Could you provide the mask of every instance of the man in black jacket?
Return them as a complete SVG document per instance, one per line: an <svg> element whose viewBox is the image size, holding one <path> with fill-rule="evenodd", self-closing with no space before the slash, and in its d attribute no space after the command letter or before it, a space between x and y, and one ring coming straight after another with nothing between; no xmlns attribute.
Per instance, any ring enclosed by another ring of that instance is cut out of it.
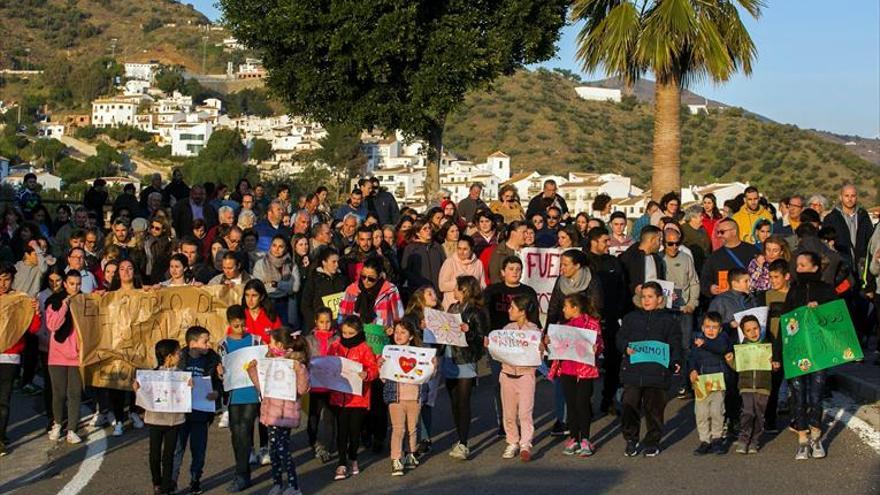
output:
<svg viewBox="0 0 880 495"><path fill-rule="evenodd" d="M823 225L834 228L837 236L834 242L834 247L840 254L843 260L849 264L855 284L844 293L851 317L863 344L867 343L873 323L869 318L870 303L861 292L864 283L862 275L866 269L868 247L874 228L870 218L866 210L858 206L858 192L856 186L848 184L841 188L840 195L840 205L836 207L824 218Z"/></svg>
<svg viewBox="0 0 880 495"><path fill-rule="evenodd" d="M616 346L609 344L616 341L616 336L619 329L619 320L623 317L626 306L627 296L625 271L620 261L609 253L608 243L610 238L608 231L600 227L590 229L587 236L590 251L588 255L590 269L599 279L604 298L604 303L601 326L603 341L607 343L604 352L604 366L603 389L600 410L614 415L613 400L619 384L619 372L621 355Z"/></svg>
<svg viewBox="0 0 880 495"><path fill-rule="evenodd" d="M371 184L371 193L368 202L374 208L373 211L378 215L381 226L388 225L396 225L400 217L400 210L396 199L390 192L380 186L379 178L373 177L368 180Z"/></svg>
<svg viewBox="0 0 880 495"><path fill-rule="evenodd" d="M659 254L661 243L662 232L658 227L650 225L643 228L640 233L639 243L631 246L621 255L619 259L625 269L628 294L639 297L639 290L646 281L653 279L665 280L665 270L662 258Z"/></svg>
<svg viewBox="0 0 880 495"><path fill-rule="evenodd" d="M203 219L208 230L219 222L217 212L206 200L205 188L200 185L195 185L189 192L189 199L178 201L174 206L172 210L172 223L176 233L179 235L183 235L192 231L192 222L197 218Z"/></svg>
<svg viewBox="0 0 880 495"><path fill-rule="evenodd" d="M530 199L525 218L530 219L536 214L544 214L550 206L555 206L559 208L562 214L563 219L567 218L569 214L569 210L565 201L557 192L557 186L555 180L549 179L544 182L542 193Z"/></svg>

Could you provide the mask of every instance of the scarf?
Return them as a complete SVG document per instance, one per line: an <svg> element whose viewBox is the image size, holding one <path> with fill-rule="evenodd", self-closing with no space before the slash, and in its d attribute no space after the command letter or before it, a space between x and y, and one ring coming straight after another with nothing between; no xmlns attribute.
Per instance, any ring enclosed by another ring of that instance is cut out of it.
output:
<svg viewBox="0 0 880 495"><path fill-rule="evenodd" d="M59 343L64 343L70 335L73 329L72 318L69 307L68 306L64 321L59 329L54 333L54 339ZM62 291L51 294L46 301L46 306L58 311L63 305L67 297L67 293L62 289Z"/></svg>
<svg viewBox="0 0 880 495"><path fill-rule="evenodd" d="M365 342L365 336L364 332L358 332L357 334L349 338L347 338L340 336L340 342L342 346L348 349L351 349Z"/></svg>
<svg viewBox="0 0 880 495"><path fill-rule="evenodd" d="M354 312L359 315L360 319L363 323L372 323L376 320L375 303L384 284L384 280L380 278L370 289L365 288L362 280L358 280L358 287L360 291L355 302Z"/></svg>
<svg viewBox="0 0 880 495"><path fill-rule="evenodd" d="M591 271L586 267L581 267L572 279L570 279L564 276L559 276L559 288L563 295L568 295L585 291L588 287L591 281Z"/></svg>
<svg viewBox="0 0 880 495"><path fill-rule="evenodd" d="M286 254L279 258L267 253L265 257L267 263L276 270L272 274L269 281L280 281L285 275L285 266L289 263L290 259L289 255Z"/></svg>

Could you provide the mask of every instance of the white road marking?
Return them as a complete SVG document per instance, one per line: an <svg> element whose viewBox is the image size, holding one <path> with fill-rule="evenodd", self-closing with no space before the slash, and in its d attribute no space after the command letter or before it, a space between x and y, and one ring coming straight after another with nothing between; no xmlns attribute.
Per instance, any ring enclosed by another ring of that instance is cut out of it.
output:
<svg viewBox="0 0 880 495"><path fill-rule="evenodd" d="M880 454L880 432L865 421L854 415L855 411L859 406L847 397L839 393L834 392L831 399L826 401L825 414L832 417L836 421L842 422L845 426L854 432L861 440L878 454Z"/></svg>
<svg viewBox="0 0 880 495"><path fill-rule="evenodd" d="M106 429L99 429L93 433L88 444L84 460L80 463L78 471L73 477L58 493L58 495L77 495L91 480L101 467L108 444L106 436Z"/></svg>

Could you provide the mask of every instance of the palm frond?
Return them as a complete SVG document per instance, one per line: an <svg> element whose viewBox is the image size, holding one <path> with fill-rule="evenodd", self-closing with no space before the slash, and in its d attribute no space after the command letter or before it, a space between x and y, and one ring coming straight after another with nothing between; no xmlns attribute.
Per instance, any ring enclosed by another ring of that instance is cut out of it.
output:
<svg viewBox="0 0 880 495"><path fill-rule="evenodd" d="M577 57L583 64L585 71L592 71L602 67L607 75L617 75L629 83L634 82L642 72L641 66L637 63L634 53L641 27L640 19L633 2L615 2L618 4L606 12L602 11L594 18L588 18L584 27L578 35L578 44ZM610 2L583 1L578 3L590 4L595 7L602 2L605 8ZM587 14L592 11L585 8L577 9L579 14Z"/></svg>

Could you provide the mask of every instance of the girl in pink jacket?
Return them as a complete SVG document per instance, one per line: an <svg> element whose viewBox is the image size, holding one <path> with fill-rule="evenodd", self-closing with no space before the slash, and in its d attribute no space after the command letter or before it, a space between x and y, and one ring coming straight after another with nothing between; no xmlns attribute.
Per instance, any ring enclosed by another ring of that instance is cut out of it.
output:
<svg viewBox="0 0 880 495"><path fill-rule="evenodd" d="M301 495L295 465L291 454L290 443L291 430L300 426L301 409L300 401L272 398L263 396L263 386L260 382L256 359L248 365L248 373L261 397L260 423L268 427L273 486L268 495ZM309 391L309 376L307 366L309 359L309 348L304 338L291 336L292 330L286 326L271 331L267 358L280 358L292 360L296 378L296 397L298 398ZM286 489L283 480L283 475L286 470L288 482Z"/></svg>
<svg viewBox="0 0 880 495"><path fill-rule="evenodd" d="M62 428L61 421L64 416L64 407L66 400L68 424L66 439L68 443L74 444L82 442L76 432L78 424L82 384L79 371L79 349L77 332L69 308L69 300L80 293L81 283L81 274L75 270L70 270L65 274L62 291L52 294L46 301L46 326L49 332L48 370L52 387L52 405L54 421L48 437L53 441L60 441Z"/></svg>
<svg viewBox="0 0 880 495"><path fill-rule="evenodd" d="M563 451L563 455L576 455L580 457L591 457L596 449L589 439L592 416L591 400L594 382L599 376L598 366L569 360L554 360L550 372L550 377L561 381L567 409L570 436ZM584 333L592 333L595 340L594 355L598 356L604 348L601 336L599 320L594 316L595 312L590 304L588 297L582 291L565 296L563 304L563 314L566 320L565 325L584 329Z"/></svg>

